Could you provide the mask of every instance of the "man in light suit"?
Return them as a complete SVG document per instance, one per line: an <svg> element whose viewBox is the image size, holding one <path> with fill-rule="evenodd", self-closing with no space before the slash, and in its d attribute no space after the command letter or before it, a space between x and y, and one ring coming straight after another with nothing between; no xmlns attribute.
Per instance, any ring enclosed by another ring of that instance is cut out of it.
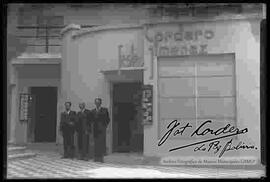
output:
<svg viewBox="0 0 270 182"><path fill-rule="evenodd" d="M107 108L101 107L102 101L100 98L96 98L95 101L96 108L91 111L92 113L92 118L94 134L94 161L99 162L104 162L104 160L103 160L106 150L106 129L110 121L108 110Z"/></svg>
<svg viewBox="0 0 270 182"><path fill-rule="evenodd" d="M89 160L89 136L91 129L90 120L91 114L90 110L86 109L85 108L85 103L80 103L79 106L80 110L77 114L77 119L76 128L78 135L78 143L79 159L82 160Z"/></svg>
<svg viewBox="0 0 270 182"><path fill-rule="evenodd" d="M74 137L76 118L76 113L75 111L71 111L71 102L65 102L65 111L61 113L60 126L60 130L62 134L63 138L64 148L64 154L62 158L72 158L73 160L75 153L74 141Z"/></svg>

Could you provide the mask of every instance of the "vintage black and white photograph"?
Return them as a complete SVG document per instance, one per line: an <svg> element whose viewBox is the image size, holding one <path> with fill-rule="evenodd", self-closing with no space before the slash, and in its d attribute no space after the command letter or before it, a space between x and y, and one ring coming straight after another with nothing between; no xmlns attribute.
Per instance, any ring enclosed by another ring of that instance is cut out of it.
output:
<svg viewBox="0 0 270 182"><path fill-rule="evenodd" d="M260 178L266 177L266 126L265 111L266 95L265 91L266 33L266 4L259 3L57 3L6 3L6 23L7 101L6 136L7 140L6 153L6 179L51 179L140 178Z"/></svg>

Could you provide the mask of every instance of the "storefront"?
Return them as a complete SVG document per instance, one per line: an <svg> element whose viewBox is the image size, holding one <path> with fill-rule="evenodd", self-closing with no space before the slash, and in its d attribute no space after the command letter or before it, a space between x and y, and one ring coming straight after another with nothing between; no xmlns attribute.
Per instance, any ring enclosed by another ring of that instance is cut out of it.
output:
<svg viewBox="0 0 270 182"><path fill-rule="evenodd" d="M36 142L56 142L57 107L57 104L60 93L60 81L61 59L61 55L52 55L54 56L31 54L24 54L12 60L11 79L12 84L11 91L11 104L12 106L10 115L11 119L10 143L21 144Z"/></svg>
<svg viewBox="0 0 270 182"><path fill-rule="evenodd" d="M102 105L109 109L111 121L107 130L107 153L118 152L139 152L146 156L202 156L217 157L221 151L215 153L214 147L223 146L233 138L231 146L254 146L248 149L238 149L226 152L222 156L253 156L260 161L260 131L260 18L237 17L233 19L220 19L199 21L165 22L158 22L151 24L104 26L87 29L81 29L79 25L70 24L62 30L62 52L59 56L50 58L19 58L12 63L14 73L13 76L11 121L19 123L11 123L11 135L17 143L42 142L51 142L62 143L62 137L59 132L60 113L64 110L64 101L72 101L72 110L79 111L78 102L85 102L88 109L94 108L94 99L99 96L103 101ZM23 122L24 114L20 106L21 93L32 95L39 95L40 100L32 104L37 110L31 110L33 122ZM243 133L224 138L220 138L212 141L219 141L219 144L213 142L211 151L203 147L209 147L209 142L194 144L195 143L223 136L237 130ZM42 121L47 115L51 116L50 122L42 126ZM167 139L166 134L172 127L173 131ZM201 128L199 132L194 133L197 128ZM44 114L45 108L51 108ZM23 59L28 60L22 64ZM39 59L32 62L31 59Z"/></svg>
<svg viewBox="0 0 270 182"><path fill-rule="evenodd" d="M107 131L107 146L109 152L133 151L126 146L136 146L134 151L141 151L146 156L218 156L212 151L193 151L196 146L186 147L180 150L169 151L170 149L213 138L209 131L202 136L190 136L192 131L206 121L211 120L203 125L204 129L208 128L214 131L229 124L240 130L247 128L248 132L230 138L220 139L220 144L224 145L229 139L233 138L233 145L242 145L255 146L251 149L226 152L225 156L253 156L260 160L260 48L260 20L240 18L235 20L225 20L194 22L171 22L151 24L100 27L85 31L80 29L79 25L70 25L63 30L63 45L61 81L61 99L58 110L63 110L63 104L65 100L70 100L75 110L79 102L83 101L87 102L87 107L92 108L95 97L102 97L104 106L109 108L112 120ZM180 122L179 128L189 123L188 129L182 135L180 129L169 137L162 145L158 145L164 135L168 131L169 125L174 120ZM128 120L134 120L136 131L130 130L132 124L123 122ZM130 138L122 141L118 138Z"/></svg>
<svg viewBox="0 0 270 182"><path fill-rule="evenodd" d="M145 28L144 51L144 57L145 67L149 68L144 75L144 84L152 84L154 89L154 105L153 125L144 127L144 137L145 155L172 156L202 156L215 157L219 156L223 147L227 145L239 147L225 153L220 156L253 156L260 161L260 62L260 20L254 20L238 20L189 23L164 23ZM220 131L229 124L226 131L235 131L235 128L229 130L232 125L244 133L236 136L221 138L221 136L228 135ZM174 128L167 140L163 140L167 137L166 133L170 128ZM233 137L232 144L226 143ZM219 136L220 140L210 140ZM209 139L208 143L199 143ZM242 147L250 149L238 149ZM214 151L215 147L220 149ZM199 128L198 133L194 132Z"/></svg>

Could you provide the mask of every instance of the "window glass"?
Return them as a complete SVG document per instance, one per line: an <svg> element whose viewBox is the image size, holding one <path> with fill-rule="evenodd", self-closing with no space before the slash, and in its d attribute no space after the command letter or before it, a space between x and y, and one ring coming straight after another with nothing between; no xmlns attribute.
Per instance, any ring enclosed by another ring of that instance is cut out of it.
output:
<svg viewBox="0 0 270 182"><path fill-rule="evenodd" d="M217 61L212 60L210 61L202 60L197 62L197 76L217 75L232 75L233 73L232 61L224 60L226 61L220 60L222 61L216 60Z"/></svg>
<svg viewBox="0 0 270 182"><path fill-rule="evenodd" d="M189 61L175 61L165 60L167 61L163 61L159 62L159 68L160 68L159 72L159 76L163 77L170 76L194 76L195 74L195 62Z"/></svg>
<svg viewBox="0 0 270 182"><path fill-rule="evenodd" d="M234 96L233 83L233 77L231 76L227 76L225 77L198 77L197 80L197 84L198 96Z"/></svg>
<svg viewBox="0 0 270 182"><path fill-rule="evenodd" d="M63 26L64 24L64 17L62 16L39 16L37 19L37 25L41 27L46 27L44 26L52 27L56 27L48 29L48 36L59 36L60 30L61 32L61 27L59 26ZM42 28L38 28L40 29L37 29L37 36L46 36L46 29ZM60 28L56 28L57 27L59 27Z"/></svg>
<svg viewBox="0 0 270 182"><path fill-rule="evenodd" d="M194 139L195 137L194 138L190 137L191 133L196 129L196 119L185 119L177 118L177 123L181 123L176 127L175 127L174 131L173 131L168 139L176 138L179 139ZM159 134L160 132L160 138L165 135L166 132L175 125L176 122L172 122L176 119L162 119L160 123L159 130L160 128ZM187 126L188 122L191 127L187 127L183 133L182 135L180 134L176 134L179 133L181 131L181 127ZM171 124L171 125L168 124L172 123Z"/></svg>
<svg viewBox="0 0 270 182"><path fill-rule="evenodd" d="M190 77L188 78L161 78L160 80L159 89L160 97L170 97L193 96L194 98L195 94L195 78Z"/></svg>
<svg viewBox="0 0 270 182"><path fill-rule="evenodd" d="M233 129L234 131L237 126L236 125L235 119L234 118L223 120L225 119L214 119L208 118L210 119L197 119L197 127L201 126L201 127L198 131L198 133L203 133L208 128L214 131L214 132L218 130L220 128L225 127L229 124L228 130L229 129L233 126L234 127ZM200 138L201 140L205 139L209 139L215 137L209 133L211 132L209 132L203 136L201 135L196 138ZM219 139L222 141L223 140L228 140L228 138ZM224 134L220 134L216 136L218 137L223 135ZM212 123L205 122L208 120L212 121L210 122ZM230 134L231 133L227 133L226 135ZM201 124L206 123L203 125Z"/></svg>
<svg viewBox="0 0 270 182"><path fill-rule="evenodd" d="M213 117L234 117L235 115L234 110L235 112L234 101L235 103L234 98L197 98L197 116L198 118Z"/></svg>
<svg viewBox="0 0 270 182"><path fill-rule="evenodd" d="M193 123L193 126L199 126L204 121L209 119L213 121L212 127L217 129L230 123L235 125L236 112L235 101L235 80L233 56L234 55L229 54L225 55L195 56L164 58L159 58L162 60L158 60L158 71L159 79L158 77L159 115L159 137L164 130L169 122L176 118L183 119L187 122L189 121ZM186 139L189 137L183 136L178 138Z"/></svg>
<svg viewBox="0 0 270 182"><path fill-rule="evenodd" d="M163 118L196 118L195 107L195 98L160 98L160 117Z"/></svg>

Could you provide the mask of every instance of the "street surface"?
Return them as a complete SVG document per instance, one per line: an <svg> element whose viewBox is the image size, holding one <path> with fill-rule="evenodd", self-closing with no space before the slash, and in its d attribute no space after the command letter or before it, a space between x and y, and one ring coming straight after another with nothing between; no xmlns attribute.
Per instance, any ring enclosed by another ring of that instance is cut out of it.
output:
<svg viewBox="0 0 270 182"><path fill-rule="evenodd" d="M265 175L263 170L228 169L206 168L179 167L157 166L135 165L114 164L108 163L98 163L91 161L83 161L75 159L74 160L68 159L61 159L59 154L48 154L44 153L42 154L38 154L37 157L26 159L16 160L8 162L7 177L8 179L13 178L259 178Z"/></svg>

